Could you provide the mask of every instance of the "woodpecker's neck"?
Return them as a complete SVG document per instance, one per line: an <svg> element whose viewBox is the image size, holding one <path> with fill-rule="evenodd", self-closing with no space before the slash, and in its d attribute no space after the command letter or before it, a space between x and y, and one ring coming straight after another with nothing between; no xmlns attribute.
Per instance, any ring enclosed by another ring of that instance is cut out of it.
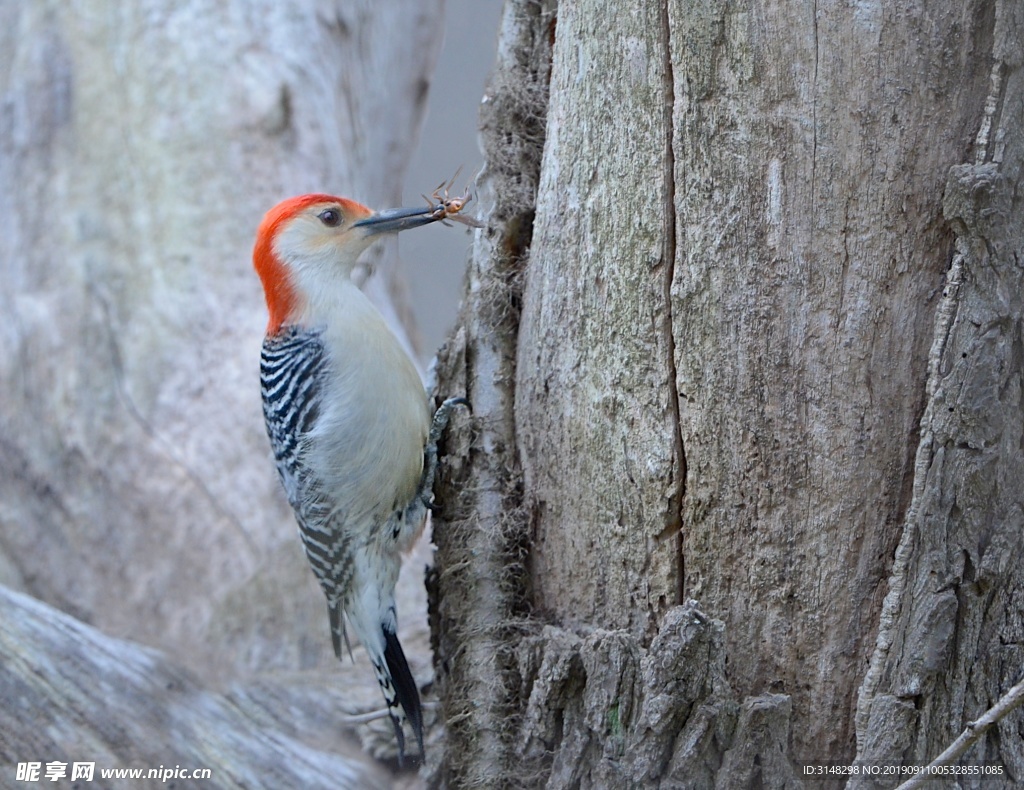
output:
<svg viewBox="0 0 1024 790"><path fill-rule="evenodd" d="M377 310L347 274L332 278L331 282L323 284L319 287L301 290L306 296L296 301L295 309L288 319L288 323L309 327L333 327L350 325L354 321L365 320L372 314L377 314Z"/></svg>
<svg viewBox="0 0 1024 790"><path fill-rule="evenodd" d="M360 249L347 251L347 255L339 255L337 250L325 249L318 255L289 256L283 259L280 245L270 250L271 260L262 268L257 262L257 269L261 272L270 316L267 333L274 333L284 325L317 326L329 324L333 317L344 313L348 304L355 300L366 300L350 277ZM287 255L287 247L282 254Z"/></svg>

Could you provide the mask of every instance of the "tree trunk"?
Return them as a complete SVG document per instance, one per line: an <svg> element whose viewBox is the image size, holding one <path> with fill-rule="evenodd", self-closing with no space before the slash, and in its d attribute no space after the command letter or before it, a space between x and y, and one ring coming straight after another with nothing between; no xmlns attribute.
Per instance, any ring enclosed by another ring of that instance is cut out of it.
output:
<svg viewBox="0 0 1024 790"><path fill-rule="evenodd" d="M451 786L796 786L810 763L904 765L925 763L1017 680L1020 669L1023 411L1020 162L1023 153L1022 19L1015 3L816 4L533 2L507 2L497 67L483 110L489 228L476 236L461 324L441 361L440 393L467 392L473 404L472 432L453 427L433 589L436 665L448 730L448 752L434 781ZM999 764L1004 782L1024 778L1019 710L964 757L964 765Z"/></svg>

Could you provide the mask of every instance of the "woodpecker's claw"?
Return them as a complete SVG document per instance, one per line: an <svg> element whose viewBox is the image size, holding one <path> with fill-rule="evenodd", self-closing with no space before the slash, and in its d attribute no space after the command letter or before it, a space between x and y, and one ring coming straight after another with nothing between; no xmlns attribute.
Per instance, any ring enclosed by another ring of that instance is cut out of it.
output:
<svg viewBox="0 0 1024 790"><path fill-rule="evenodd" d="M472 412L470 402L464 397L453 397L445 400L437 410L434 415L429 434L428 445L436 445L448 424L452 411L458 406L464 406Z"/></svg>
<svg viewBox="0 0 1024 790"><path fill-rule="evenodd" d="M436 411L432 421L427 443L424 452L424 468L418 491L412 506L420 505L432 510L433 489L438 459L437 445L447 426L452 413L457 406L465 406L471 410L471 405L465 397L453 397L445 400Z"/></svg>

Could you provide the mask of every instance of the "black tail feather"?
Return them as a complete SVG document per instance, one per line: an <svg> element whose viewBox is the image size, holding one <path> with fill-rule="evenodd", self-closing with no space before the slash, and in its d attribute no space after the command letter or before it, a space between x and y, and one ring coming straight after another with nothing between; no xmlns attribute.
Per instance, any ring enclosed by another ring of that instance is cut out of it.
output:
<svg viewBox="0 0 1024 790"><path fill-rule="evenodd" d="M384 657L389 671L397 700L401 705L416 737L421 761L424 757L423 730L422 712L418 689L396 634L384 626L383 631L385 642ZM404 738L400 722L393 716L392 718L396 731L400 758L404 750Z"/></svg>

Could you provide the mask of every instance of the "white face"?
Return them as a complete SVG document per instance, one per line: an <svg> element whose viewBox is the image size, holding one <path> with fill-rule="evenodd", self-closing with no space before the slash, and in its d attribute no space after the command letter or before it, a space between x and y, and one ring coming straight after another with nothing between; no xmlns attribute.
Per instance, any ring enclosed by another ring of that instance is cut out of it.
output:
<svg viewBox="0 0 1024 790"><path fill-rule="evenodd" d="M291 268L300 284L316 288L318 279L322 277L334 278L340 275L348 276L360 255L373 240L372 233L353 225L373 213L357 204L344 205L339 202L326 202L308 206L283 225L274 241L274 252L280 261Z"/></svg>

